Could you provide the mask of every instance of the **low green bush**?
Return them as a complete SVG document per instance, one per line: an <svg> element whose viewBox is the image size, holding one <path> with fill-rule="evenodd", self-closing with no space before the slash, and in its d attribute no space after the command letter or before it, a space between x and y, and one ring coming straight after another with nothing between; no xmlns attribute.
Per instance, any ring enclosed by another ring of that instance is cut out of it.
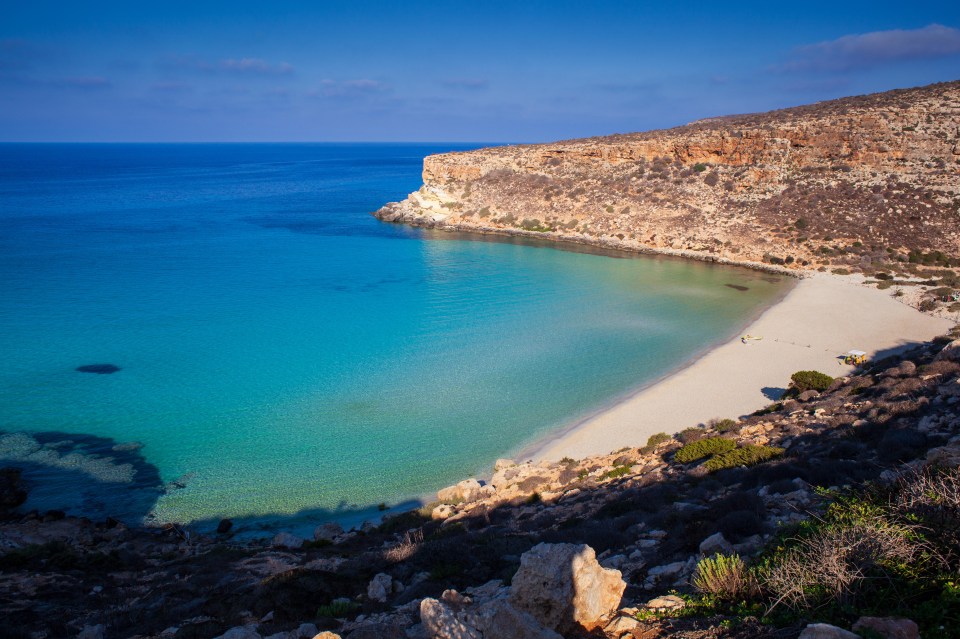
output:
<svg viewBox="0 0 960 639"><path fill-rule="evenodd" d="M756 591L756 581L738 554L730 555L719 554L702 559L698 564L691 583L697 591L724 600L734 600L749 596Z"/></svg>
<svg viewBox="0 0 960 639"><path fill-rule="evenodd" d="M734 419L725 418L717 421L713 424L714 428L719 432L726 433L738 430L738 424Z"/></svg>
<svg viewBox="0 0 960 639"><path fill-rule="evenodd" d="M662 432L650 436L645 446L639 449L640 454L649 454L654 452L659 445L665 442L673 440L671 436Z"/></svg>
<svg viewBox="0 0 960 639"><path fill-rule="evenodd" d="M342 618L357 610L361 607L358 603L351 601L337 600L328 604L320 606L316 613L316 617L337 618Z"/></svg>
<svg viewBox="0 0 960 639"><path fill-rule="evenodd" d="M680 463L689 463L703 458L708 456L731 451L736 448L736 443L732 440L719 437L712 437L699 440L685 445L676 452L674 459Z"/></svg>
<svg viewBox="0 0 960 639"><path fill-rule="evenodd" d="M708 471L713 472L723 469L754 465L780 456L784 453L784 448L748 444L716 455L707 461L704 466Z"/></svg>
<svg viewBox="0 0 960 639"><path fill-rule="evenodd" d="M809 390L814 390L822 392L828 389L835 379L819 371L798 371L791 375L792 387L799 393Z"/></svg>
<svg viewBox="0 0 960 639"><path fill-rule="evenodd" d="M617 478L622 477L626 475L630 472L631 466L625 465L620 466L615 466L612 470L608 471L604 474L604 477L609 478Z"/></svg>

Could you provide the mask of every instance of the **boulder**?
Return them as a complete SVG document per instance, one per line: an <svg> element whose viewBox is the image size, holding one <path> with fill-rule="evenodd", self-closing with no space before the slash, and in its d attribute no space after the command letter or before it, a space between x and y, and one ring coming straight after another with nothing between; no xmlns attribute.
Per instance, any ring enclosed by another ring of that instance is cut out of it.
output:
<svg viewBox="0 0 960 639"><path fill-rule="evenodd" d="M657 611L679 610L685 607L686 603L683 599L675 595L667 595L652 599L645 604L645 607L650 610Z"/></svg>
<svg viewBox="0 0 960 639"><path fill-rule="evenodd" d="M960 468L960 444L956 443L948 443L947 445L931 449L927 452L925 465L934 467L947 469Z"/></svg>
<svg viewBox="0 0 960 639"><path fill-rule="evenodd" d="M343 535L344 531L341 525L335 522L329 522L315 527L313 534L314 540L319 541L334 541L339 535Z"/></svg>
<svg viewBox="0 0 960 639"><path fill-rule="evenodd" d="M454 514L454 507L447 504L441 504L433 509L431 513L431 519L436 520L444 520L450 517Z"/></svg>
<svg viewBox="0 0 960 639"><path fill-rule="evenodd" d="M699 546L699 552L705 556L710 556L721 553L728 554L733 553L733 548L729 541L724 536L720 531L703 540Z"/></svg>
<svg viewBox="0 0 960 639"><path fill-rule="evenodd" d="M960 361L960 340L954 340L946 345L934 358L934 361L952 361L956 362Z"/></svg>
<svg viewBox="0 0 960 639"><path fill-rule="evenodd" d="M436 494L439 501L456 503L463 502L472 502L479 498L481 494L481 484L475 479L469 479L460 482L453 486L442 489Z"/></svg>
<svg viewBox="0 0 960 639"><path fill-rule="evenodd" d="M233 522L229 519L222 519L218 524L216 531L217 534L225 534L229 532L233 526Z"/></svg>
<svg viewBox="0 0 960 639"><path fill-rule="evenodd" d="M802 402L807 402L820 396L819 392L815 390L807 390L802 392L798 395L797 399Z"/></svg>
<svg viewBox="0 0 960 639"><path fill-rule="evenodd" d="M368 585L367 592L368 598L379 603L385 603L392 591L393 581L390 575L383 573L378 573L371 581Z"/></svg>
<svg viewBox="0 0 960 639"><path fill-rule="evenodd" d="M484 639L480 630L467 624L461 607L455 608L451 605L432 598L426 598L421 601L420 608L421 623L428 636L432 639Z"/></svg>
<svg viewBox="0 0 960 639"><path fill-rule="evenodd" d="M918 625L911 620L903 618L883 617L861 617L852 627L853 632L859 632L867 630L881 636L885 639L919 639L920 635Z"/></svg>
<svg viewBox="0 0 960 639"><path fill-rule="evenodd" d="M619 570L605 569L597 562L594 550L586 545L540 543L521 556L521 565L512 581L510 600L513 606L532 615L546 627L561 633L573 632L581 628L591 631L601 623L601 619L617 610L626 585Z"/></svg>
<svg viewBox="0 0 960 639"><path fill-rule="evenodd" d="M621 615L614 619L603 628L604 634L614 637L619 638L625 635L632 637L632 633L640 624L638 620L633 616Z"/></svg>
<svg viewBox="0 0 960 639"><path fill-rule="evenodd" d="M311 623L303 623L296 629L287 634L287 639L313 639L319 632L317 626Z"/></svg>
<svg viewBox="0 0 960 639"><path fill-rule="evenodd" d="M313 637L313 639L342 639L340 635L329 631L323 631Z"/></svg>
<svg viewBox="0 0 960 639"><path fill-rule="evenodd" d="M420 605L420 614L423 627L430 639L562 639L559 635L543 626L531 615L514 607L503 598L495 598L482 604L474 605L469 598L462 597L454 591L446 591L440 600L429 598L423 600Z"/></svg>
<svg viewBox="0 0 960 639"><path fill-rule="evenodd" d="M654 567L648 570L648 578L652 578L656 580L666 580L678 577L687 566L687 562L680 561Z"/></svg>
<svg viewBox="0 0 960 639"><path fill-rule="evenodd" d="M306 541L302 538L287 532L280 532L275 535L271 542L271 546L275 548L296 549L300 549Z"/></svg>
<svg viewBox="0 0 960 639"><path fill-rule="evenodd" d="M801 633L798 639L861 639L858 635L838 627L828 624L817 623L807 625Z"/></svg>

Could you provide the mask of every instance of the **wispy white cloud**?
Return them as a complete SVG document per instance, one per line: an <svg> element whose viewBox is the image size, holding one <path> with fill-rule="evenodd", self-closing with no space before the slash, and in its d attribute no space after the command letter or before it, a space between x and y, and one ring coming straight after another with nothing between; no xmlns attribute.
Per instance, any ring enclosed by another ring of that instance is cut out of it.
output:
<svg viewBox="0 0 960 639"><path fill-rule="evenodd" d="M439 81L441 85L447 88L465 90L482 90L488 88L489 83L486 79L476 78L450 78Z"/></svg>
<svg viewBox="0 0 960 639"><path fill-rule="evenodd" d="M293 72L293 66L286 62L281 62L277 64L271 64L262 59L256 58L242 58L238 59L229 58L220 61L219 66L222 70L246 73L267 74L273 75L278 74L288 74Z"/></svg>
<svg viewBox="0 0 960 639"><path fill-rule="evenodd" d="M179 69L212 73L233 73L253 75L288 75L294 73L294 67L287 62L271 63L263 59L250 57L234 58L227 58L217 61L213 61L192 55L179 55L167 57L161 61L161 66L174 69Z"/></svg>
<svg viewBox="0 0 960 639"><path fill-rule="evenodd" d="M344 98L356 98L384 93L389 91L389 87L380 81L364 78L340 81L329 79L322 80L319 87L307 91L307 95L313 97Z"/></svg>
<svg viewBox="0 0 960 639"><path fill-rule="evenodd" d="M938 58L960 54L960 29L934 24L922 28L909 30L899 29L848 35L835 39L796 48L785 63L772 67L776 71L843 71L880 66L886 63L906 60Z"/></svg>

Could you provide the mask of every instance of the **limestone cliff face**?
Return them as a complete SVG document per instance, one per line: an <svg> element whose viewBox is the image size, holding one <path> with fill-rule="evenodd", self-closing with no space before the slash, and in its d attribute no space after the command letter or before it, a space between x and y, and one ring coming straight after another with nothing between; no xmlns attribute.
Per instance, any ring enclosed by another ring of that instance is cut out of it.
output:
<svg viewBox="0 0 960 639"><path fill-rule="evenodd" d="M960 255L960 81L837 100L767 113L715 118L673 129L534 145L512 146L430 156L424 160L423 187L402 202L389 204L374 214L383 220L444 228L526 234L641 250L672 252L721 261L774 263L796 268L845 265L866 268L906 255L910 250Z"/></svg>

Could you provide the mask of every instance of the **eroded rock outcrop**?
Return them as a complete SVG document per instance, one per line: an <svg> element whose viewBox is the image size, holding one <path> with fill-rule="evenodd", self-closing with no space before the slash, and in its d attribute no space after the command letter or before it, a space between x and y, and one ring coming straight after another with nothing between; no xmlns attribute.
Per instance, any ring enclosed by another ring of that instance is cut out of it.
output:
<svg viewBox="0 0 960 639"><path fill-rule="evenodd" d="M715 118L672 129L543 144L501 147L430 156L424 159L423 187L402 202L389 204L374 214L383 220L424 226L549 237L634 250L651 250L719 261L781 265L788 268L815 268L827 264L860 267L882 264L914 250L960 255L960 236L955 221L960 202L960 81L831 101L767 113Z"/></svg>
<svg viewBox="0 0 960 639"><path fill-rule="evenodd" d="M617 610L626 585L619 570L603 568L597 560L594 550L586 545L541 543L522 556L520 568L513 579L510 600L514 606L531 614L547 627L562 633L582 628L591 630L601 624L603 620Z"/></svg>

